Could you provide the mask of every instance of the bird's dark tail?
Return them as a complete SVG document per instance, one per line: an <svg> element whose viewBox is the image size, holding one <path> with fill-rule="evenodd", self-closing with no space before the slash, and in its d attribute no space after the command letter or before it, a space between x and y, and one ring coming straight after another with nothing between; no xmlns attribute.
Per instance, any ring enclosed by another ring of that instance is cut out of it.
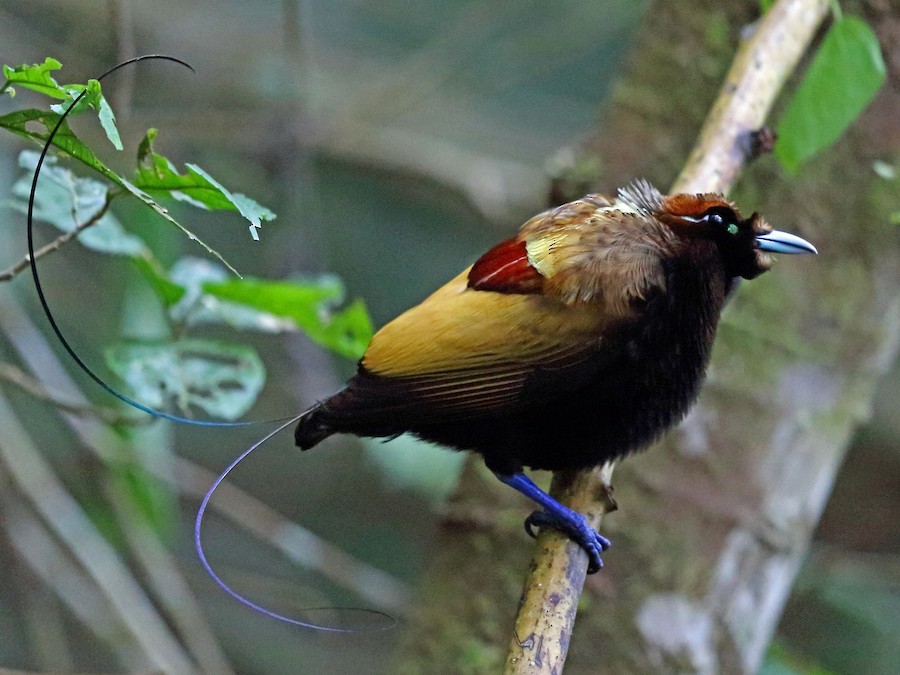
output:
<svg viewBox="0 0 900 675"><path fill-rule="evenodd" d="M337 431L328 423L327 414L321 402L308 410L299 418L295 433L295 441L297 446L304 450L312 448Z"/></svg>

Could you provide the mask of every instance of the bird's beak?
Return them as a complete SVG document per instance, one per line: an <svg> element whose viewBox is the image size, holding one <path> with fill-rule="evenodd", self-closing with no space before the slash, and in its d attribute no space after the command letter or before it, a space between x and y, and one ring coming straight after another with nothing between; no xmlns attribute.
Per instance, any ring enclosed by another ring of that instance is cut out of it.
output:
<svg viewBox="0 0 900 675"><path fill-rule="evenodd" d="M800 237L790 233L776 230L769 232L769 233L757 236L756 241L760 250L767 252L786 254L802 254L807 253L818 254L817 250L812 244Z"/></svg>

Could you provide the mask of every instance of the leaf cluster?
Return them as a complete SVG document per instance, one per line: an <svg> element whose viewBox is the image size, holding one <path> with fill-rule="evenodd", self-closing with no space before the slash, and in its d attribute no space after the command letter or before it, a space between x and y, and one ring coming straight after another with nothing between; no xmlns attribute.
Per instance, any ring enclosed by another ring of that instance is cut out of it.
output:
<svg viewBox="0 0 900 675"><path fill-rule="evenodd" d="M361 300L339 309L345 295L341 282L333 277L285 281L242 278L226 260L173 217L164 201L170 200L205 210L235 212L248 221L252 238L257 241L262 224L275 218L275 214L249 197L229 189L197 164L187 163L183 171L155 149L157 130L149 129L138 146L134 170L128 177L112 170L70 128L65 117L95 111L110 143L119 151L123 148L113 113L96 79L84 84L59 85L52 75L62 64L49 57L41 64L2 67L5 80L0 91L13 97L18 86L61 101L44 110L29 107L0 116L0 128L43 145L49 141L56 154L44 157L33 151L23 151L18 160L24 175L13 185L8 207L27 213L33 175L40 168L40 180L34 195L33 218L50 224L92 251L129 257L151 286L171 325L170 337L152 342L120 342L105 349L107 363L137 399L156 409L172 404L186 412L195 406L208 414L231 420L242 416L252 405L265 382L264 364L251 346L185 337L191 326L221 323L236 329L270 332L303 331L315 342L348 358L359 358L372 333L371 321ZM128 231L109 206L119 197L133 197L202 246L215 260L184 258L166 270L140 235ZM71 158L100 175L93 177L79 176L59 162L60 158Z"/></svg>

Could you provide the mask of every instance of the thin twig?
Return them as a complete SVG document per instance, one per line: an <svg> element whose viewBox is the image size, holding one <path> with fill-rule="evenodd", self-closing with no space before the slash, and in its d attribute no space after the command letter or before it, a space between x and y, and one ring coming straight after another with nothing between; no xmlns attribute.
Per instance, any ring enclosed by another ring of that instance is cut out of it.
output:
<svg viewBox="0 0 900 675"><path fill-rule="evenodd" d="M99 222L108 210L112 200L118 193L108 191L103 204L95 213L82 223L77 223L73 229L61 235L48 244L35 251L35 261L47 255L55 252L85 230ZM21 261L0 273L0 282L10 281L20 273L31 266L31 257L27 254Z"/></svg>
<svg viewBox="0 0 900 675"><path fill-rule="evenodd" d="M753 35L740 47L718 97L705 122L698 141L683 170L672 188L672 192L728 191L737 179L749 156L748 143L750 133L763 125L774 100L787 78L796 66L828 12L828 0L780 0L759 22ZM526 583L514 633L510 642L505 671L507 675L560 673L564 665L587 566L587 556L562 535L551 530L541 530L531 574ZM610 469L588 471L572 476L555 476L551 494L573 507L589 514L592 526L596 526L605 510L608 482L612 475Z"/></svg>
<svg viewBox="0 0 900 675"><path fill-rule="evenodd" d="M47 402L62 411L81 416L92 416L112 426L124 425L133 426L145 425L151 423L155 419L147 415L136 416L124 413L113 408L94 406L69 400L51 393L36 379L10 363L0 363L0 379L12 384L36 399Z"/></svg>

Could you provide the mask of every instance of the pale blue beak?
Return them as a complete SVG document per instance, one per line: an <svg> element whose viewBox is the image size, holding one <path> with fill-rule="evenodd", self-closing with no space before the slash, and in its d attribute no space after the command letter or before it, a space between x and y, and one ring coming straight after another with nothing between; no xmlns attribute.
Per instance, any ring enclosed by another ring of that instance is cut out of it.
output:
<svg viewBox="0 0 900 675"><path fill-rule="evenodd" d="M817 250L812 244L800 237L787 232L773 230L772 232L762 235L757 236L756 239L760 250L767 252L786 254L803 254L807 253L818 254Z"/></svg>

